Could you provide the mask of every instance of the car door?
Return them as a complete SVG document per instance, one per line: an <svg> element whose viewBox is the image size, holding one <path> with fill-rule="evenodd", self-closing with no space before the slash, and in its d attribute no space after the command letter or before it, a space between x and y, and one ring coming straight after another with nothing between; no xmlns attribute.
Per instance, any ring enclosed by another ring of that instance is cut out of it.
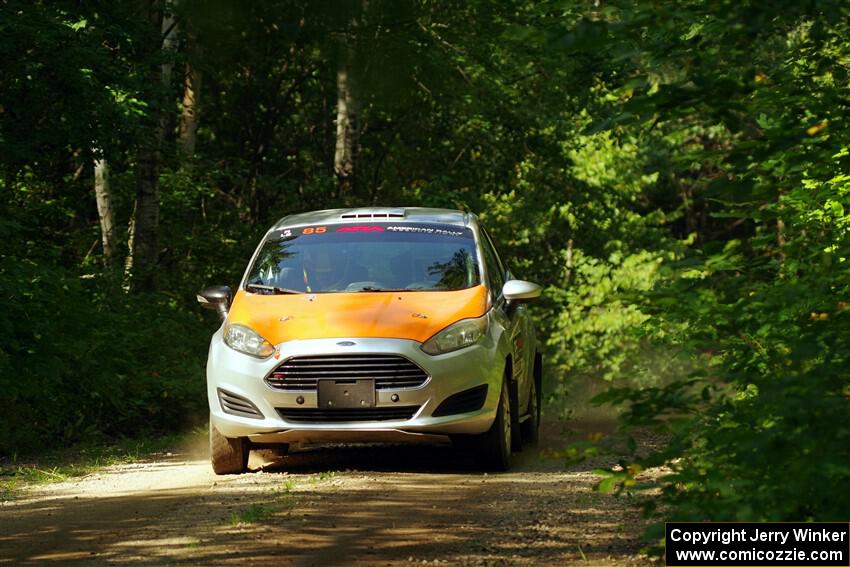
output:
<svg viewBox="0 0 850 567"><path fill-rule="evenodd" d="M501 294L505 281L510 278L510 273L501 259L495 246L487 231L482 226L482 246L484 253L489 287L493 295L494 315L504 327L510 339L512 358L512 368L513 380L517 387L515 392L517 404L513 409L517 418L524 411L528 404L529 380L532 379L532 358L529 354L529 350L534 347L528 337L528 320L525 304L508 305Z"/></svg>

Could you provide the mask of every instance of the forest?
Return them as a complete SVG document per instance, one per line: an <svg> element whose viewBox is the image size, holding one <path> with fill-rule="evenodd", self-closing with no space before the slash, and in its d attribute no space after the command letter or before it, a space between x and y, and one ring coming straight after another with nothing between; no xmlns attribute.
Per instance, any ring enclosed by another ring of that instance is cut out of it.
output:
<svg viewBox="0 0 850 567"><path fill-rule="evenodd" d="M618 407L623 434L651 428L670 440L649 455L627 440L616 472L608 472L598 489L619 492L659 519L762 521L846 520L850 502L850 140L850 3L845 1L401 0L115 0L0 0L0 332L0 389L5 406L0 423L0 457L78 443L167 434L206 422L205 354L217 317L198 308L194 295L205 285L237 283L252 251L270 225L285 214L347 206L426 206L464 209L480 214L519 276L544 285L544 297L532 309L545 344L547 413L554 418L579 384L597 383L596 403ZM669 474L651 484L635 478L643 469L667 463ZM571 448L575 460L603 449L596 442Z"/></svg>

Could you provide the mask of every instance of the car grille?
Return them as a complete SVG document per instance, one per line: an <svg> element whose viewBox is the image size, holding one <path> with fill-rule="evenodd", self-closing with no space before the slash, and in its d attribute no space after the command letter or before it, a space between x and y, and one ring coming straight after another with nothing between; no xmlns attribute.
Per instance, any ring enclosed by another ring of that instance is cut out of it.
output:
<svg viewBox="0 0 850 567"><path fill-rule="evenodd" d="M313 423L326 422L338 423L343 422L386 421L398 421L411 419L415 415L419 408L418 406L408 406L396 407L352 408L348 409L335 409L331 410L308 408L277 408L278 413L284 420L292 422L309 422Z"/></svg>
<svg viewBox="0 0 850 567"><path fill-rule="evenodd" d="M287 359L266 377L266 382L275 389L295 391L316 391L318 379L375 379L376 390L417 388L428 380L428 374L416 364L404 357L396 355L351 354L342 355L301 356Z"/></svg>
<svg viewBox="0 0 850 567"><path fill-rule="evenodd" d="M251 402L245 398L228 391L219 388L217 391L222 410L226 413L243 417L258 418L262 419L264 417L258 408Z"/></svg>

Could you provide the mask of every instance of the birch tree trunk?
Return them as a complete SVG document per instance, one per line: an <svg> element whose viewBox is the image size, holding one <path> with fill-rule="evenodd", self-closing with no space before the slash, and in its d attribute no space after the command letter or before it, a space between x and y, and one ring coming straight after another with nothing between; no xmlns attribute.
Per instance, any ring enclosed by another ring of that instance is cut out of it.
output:
<svg viewBox="0 0 850 567"><path fill-rule="evenodd" d="M202 72L191 64L187 64L183 98L183 104L180 122L180 128L179 141L181 150L185 157L194 155L195 151L197 136L197 130L199 122L199 100L202 83Z"/></svg>
<svg viewBox="0 0 850 567"><path fill-rule="evenodd" d="M129 250L125 265L126 287L131 291L147 291L155 288L155 270L158 258L159 201L159 178L162 147L165 137L168 118L164 96L154 96L149 127L140 140L137 156L136 173L136 201L129 228ZM164 3L164 13L160 13L160 1L150 0L149 5L151 22L162 32L163 39L161 48L165 55L165 61L157 72L152 69L152 78L157 76L161 82L162 93L167 93L171 83L172 65L170 55L176 50L178 41L176 21L168 3Z"/></svg>
<svg viewBox="0 0 850 567"><path fill-rule="evenodd" d="M117 256L117 247L114 216L109 179L109 167L106 158L101 158L94 161L95 177L95 195L101 230L103 254L103 262L106 267L111 267L116 264Z"/></svg>
<svg viewBox="0 0 850 567"><path fill-rule="evenodd" d="M336 138L334 164L334 171L337 178L337 189L339 198L346 202L351 200L354 187L356 167L355 156L358 140L358 122L359 108L354 79L352 71L353 50L349 45L346 50L346 56L342 58L337 71L337 103Z"/></svg>
<svg viewBox="0 0 850 567"><path fill-rule="evenodd" d="M187 157L194 156L197 137L197 130L199 122L200 100L203 76L201 70L195 65L190 62L186 65L179 135L179 143L182 154ZM191 31L188 35L188 43L187 50L191 55L197 48L197 43L195 35Z"/></svg>
<svg viewBox="0 0 850 567"><path fill-rule="evenodd" d="M161 21L162 41L162 50L166 56L161 67L161 80L163 85L166 89L170 86L171 82L173 66L171 55L176 52L179 44L177 21L173 11L180 0L164 0L162 3L164 10Z"/></svg>

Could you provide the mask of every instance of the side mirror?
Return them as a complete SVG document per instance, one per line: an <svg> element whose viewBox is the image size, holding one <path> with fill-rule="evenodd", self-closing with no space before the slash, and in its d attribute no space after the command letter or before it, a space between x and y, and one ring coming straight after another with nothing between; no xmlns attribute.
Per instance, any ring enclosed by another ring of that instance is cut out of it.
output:
<svg viewBox="0 0 850 567"><path fill-rule="evenodd" d="M203 308L216 310L219 314L223 321L226 317L232 300L232 294L230 286L211 286L204 289L196 296L198 301Z"/></svg>
<svg viewBox="0 0 850 567"><path fill-rule="evenodd" d="M534 283L522 280L509 280L504 285L502 291L503 296L509 303L518 302L529 301L540 297L542 290L540 286Z"/></svg>

